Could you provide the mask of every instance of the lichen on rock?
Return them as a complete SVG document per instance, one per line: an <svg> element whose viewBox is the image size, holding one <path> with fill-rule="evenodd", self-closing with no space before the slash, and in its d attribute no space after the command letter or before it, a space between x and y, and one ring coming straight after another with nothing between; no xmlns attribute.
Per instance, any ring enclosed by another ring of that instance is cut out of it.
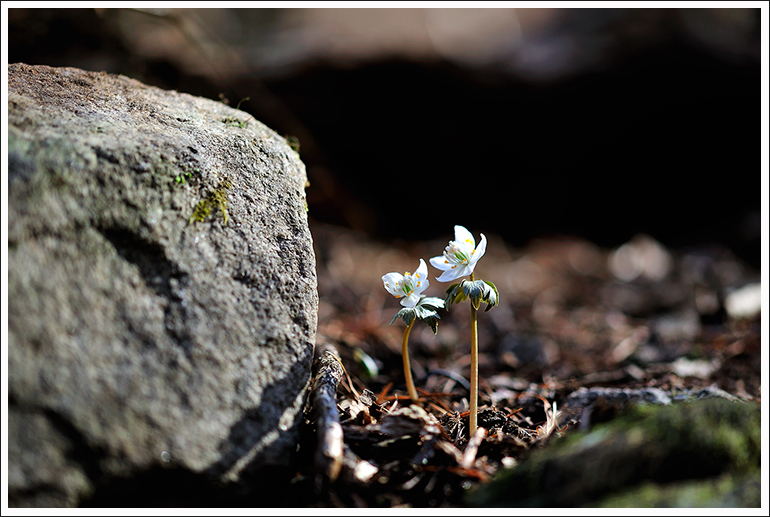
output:
<svg viewBox="0 0 770 517"><path fill-rule="evenodd" d="M223 224L227 226L228 220L227 203L228 205L227 193L232 184L228 178L225 178L216 189L212 190L210 194L199 201L196 205L190 221L202 222L216 209L222 214L223 220Z"/></svg>

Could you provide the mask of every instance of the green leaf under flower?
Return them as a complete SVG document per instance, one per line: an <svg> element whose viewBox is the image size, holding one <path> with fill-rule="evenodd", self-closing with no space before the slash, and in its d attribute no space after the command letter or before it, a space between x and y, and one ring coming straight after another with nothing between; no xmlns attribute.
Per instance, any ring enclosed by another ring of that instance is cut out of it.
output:
<svg viewBox="0 0 770 517"><path fill-rule="evenodd" d="M395 314L390 323L392 325L395 320L399 317L403 319L407 326L411 325L415 319L421 320L431 327L434 334L437 334L438 321L440 317L438 314L437 309L445 307L445 301L437 297L430 297L422 296L420 300L415 307L404 307Z"/></svg>
<svg viewBox="0 0 770 517"><path fill-rule="evenodd" d="M495 284L488 281L483 281L488 287L485 293L483 300L487 303L487 307L485 308L485 312L498 305L499 301L499 292Z"/></svg>
<svg viewBox="0 0 770 517"><path fill-rule="evenodd" d="M411 325L415 318L416 314L414 308L403 308L397 312L392 319L390 323L392 325L395 320L399 317L403 319L407 326Z"/></svg>
<svg viewBox="0 0 770 517"><path fill-rule="evenodd" d="M483 300L487 305L484 312L499 304L499 291L493 283L479 279L474 281L466 280L460 282L452 285L447 289L447 295L445 300L447 307L454 303L459 303L469 298L474 309L478 310Z"/></svg>

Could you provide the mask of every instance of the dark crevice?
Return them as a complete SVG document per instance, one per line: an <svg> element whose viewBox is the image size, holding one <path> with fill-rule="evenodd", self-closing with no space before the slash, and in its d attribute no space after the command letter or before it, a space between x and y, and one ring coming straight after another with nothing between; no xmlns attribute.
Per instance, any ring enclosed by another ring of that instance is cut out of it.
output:
<svg viewBox="0 0 770 517"><path fill-rule="evenodd" d="M100 460L105 454L103 447L90 444L87 438L68 417L48 407L18 401L13 394L9 392L8 399L9 411L11 408L20 413L43 415L48 421L53 429L66 439L69 445L65 452L65 458L70 462L79 466L92 483L103 477L99 464ZM52 497L66 499L70 497L62 491L60 486L45 484L41 484L27 491L14 491L12 496L19 500L26 499L25 492L38 498L41 492L48 492Z"/></svg>
<svg viewBox="0 0 770 517"><path fill-rule="evenodd" d="M88 478L93 481L99 479L102 475L99 465L100 459L106 454L102 447L89 444L86 437L68 418L49 408L46 408L41 411L48 419L54 429L69 440L71 447L67 453L67 459L80 465Z"/></svg>
<svg viewBox="0 0 770 517"><path fill-rule="evenodd" d="M92 147L97 157L105 160L111 163L116 164L120 164L120 159L110 150L105 149L98 147Z"/></svg>
<svg viewBox="0 0 770 517"><path fill-rule="evenodd" d="M244 412L244 416L232 426L228 437L220 445L220 459L205 471L210 475L217 477L233 468L269 431L277 428L281 414L273 409L287 406L285 399L287 393L296 393L298 380L308 378L312 352L306 348L303 352L306 356L294 363L286 375L264 387L260 404Z"/></svg>
<svg viewBox="0 0 770 517"><path fill-rule="evenodd" d="M148 240L127 229L111 227L100 229L103 236L113 245L117 252L123 259L137 267L144 283L165 301L164 314L165 327L167 334L185 353L189 357L194 340L186 323L189 316L189 310L183 300L183 292L189 281L189 275L181 271L178 266L169 260L163 247L157 243Z"/></svg>
<svg viewBox="0 0 770 517"><path fill-rule="evenodd" d="M119 255L127 261L137 266L147 286L154 290L158 295L170 300L174 295L171 284L171 278L180 279L187 276L179 271L178 267L167 259L164 248L156 243L143 238L130 230L123 228L104 228L100 230L102 234L115 248Z"/></svg>

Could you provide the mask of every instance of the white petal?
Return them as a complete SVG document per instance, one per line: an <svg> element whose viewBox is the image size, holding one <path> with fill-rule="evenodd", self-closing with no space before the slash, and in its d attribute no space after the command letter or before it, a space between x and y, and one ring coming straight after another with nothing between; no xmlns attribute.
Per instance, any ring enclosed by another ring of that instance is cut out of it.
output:
<svg viewBox="0 0 770 517"><path fill-rule="evenodd" d="M464 247L468 247L472 250L475 246L475 240L473 236L465 227L458 225L454 227L455 235L455 242Z"/></svg>
<svg viewBox="0 0 770 517"><path fill-rule="evenodd" d="M397 297L401 297L403 293L398 287L400 282L405 278L400 273L392 272L382 276L384 286L389 293Z"/></svg>
<svg viewBox="0 0 770 517"><path fill-rule="evenodd" d="M412 308L416 306L420 299L420 295L414 290L412 293L400 300L401 305L405 307Z"/></svg>
<svg viewBox="0 0 770 517"><path fill-rule="evenodd" d="M417 279L421 280L423 279L427 279L428 273L428 269L426 263L421 257L420 262L420 263L414 275Z"/></svg>
<svg viewBox="0 0 770 517"><path fill-rule="evenodd" d="M437 280L441 282L448 282L460 278L469 274L468 268L463 266L458 266L454 269L449 269L443 272L441 276L437 277Z"/></svg>
<svg viewBox="0 0 770 517"><path fill-rule="evenodd" d="M470 263L472 265L476 263L485 253L487 244L486 238L484 234L481 234L481 240L478 246L472 256Z"/></svg>
<svg viewBox="0 0 770 517"><path fill-rule="evenodd" d="M443 256L437 256L430 259L429 260L432 266L435 268L443 271L451 268L451 264L446 262L446 258L442 255Z"/></svg>
<svg viewBox="0 0 770 517"><path fill-rule="evenodd" d="M418 295L424 291L429 287L430 283L428 278L427 271L424 276L421 274L419 278L416 278L413 284L414 293Z"/></svg>

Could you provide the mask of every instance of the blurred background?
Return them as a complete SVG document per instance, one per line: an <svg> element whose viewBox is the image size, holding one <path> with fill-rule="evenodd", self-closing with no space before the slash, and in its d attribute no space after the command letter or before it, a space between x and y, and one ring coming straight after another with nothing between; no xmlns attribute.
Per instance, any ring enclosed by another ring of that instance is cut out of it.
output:
<svg viewBox="0 0 770 517"><path fill-rule="evenodd" d="M159 87L226 101L247 111L282 135L297 137L311 184L308 194L311 221L348 227L373 238L400 242L450 236L453 224L500 235L509 244L520 247L543 235L576 235L602 246L616 247L642 232L671 247L720 242L758 268L760 252L760 199L758 170L760 154L760 9L224 9L14 9L9 10L9 61L119 73Z"/></svg>
<svg viewBox="0 0 770 517"><path fill-rule="evenodd" d="M9 9L9 61L119 73L149 84L238 105L281 135L298 140L311 185L307 190L310 226L315 241L320 298L318 340L336 343L351 374L375 389L401 377L400 324L386 325L400 306L382 287L382 274L415 270L419 259L440 255L458 224L489 238L489 248L476 274L499 285L502 304L480 319L481 367L489 403L536 380L551 389L598 385L718 386L745 397L760 397L761 108L760 9L333 9L16 9ZM417 385L440 391L452 388L421 380L429 371L445 368L465 376L469 362L467 313L443 315L438 337L424 325L409 338ZM446 286L432 280L429 296L443 296Z"/></svg>

